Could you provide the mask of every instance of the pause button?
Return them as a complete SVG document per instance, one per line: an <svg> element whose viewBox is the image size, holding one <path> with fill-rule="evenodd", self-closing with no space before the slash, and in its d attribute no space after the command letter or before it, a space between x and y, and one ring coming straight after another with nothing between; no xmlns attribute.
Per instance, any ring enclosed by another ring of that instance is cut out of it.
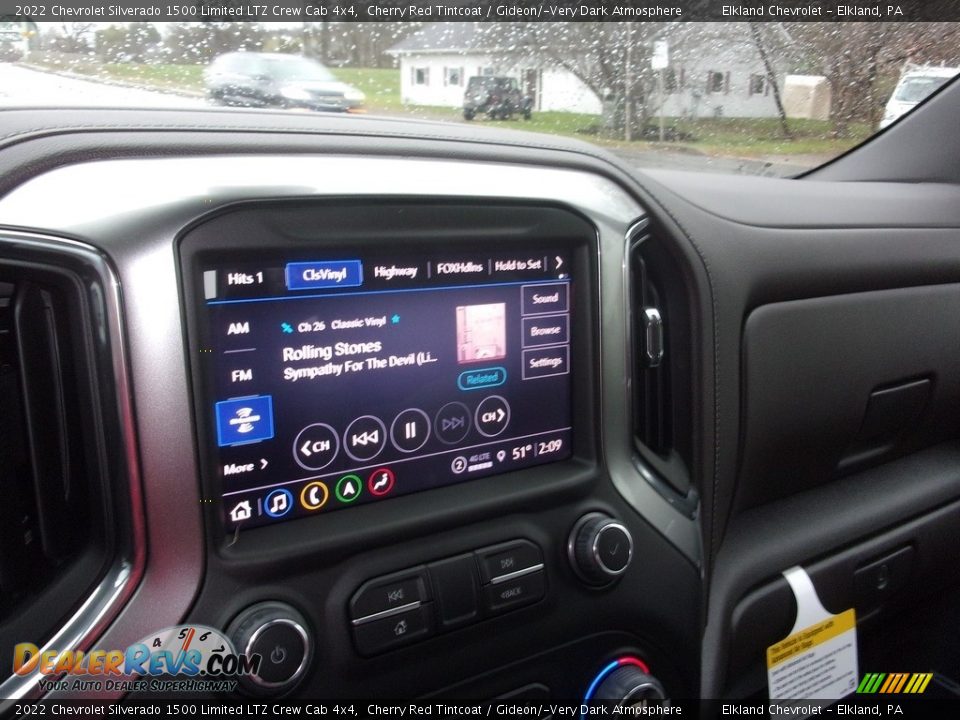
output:
<svg viewBox="0 0 960 720"><path fill-rule="evenodd" d="M425 412L416 408L411 408L403 411L396 416L390 428L391 440L394 446L403 453L410 453L419 450L427 441L430 431L430 420Z"/></svg>

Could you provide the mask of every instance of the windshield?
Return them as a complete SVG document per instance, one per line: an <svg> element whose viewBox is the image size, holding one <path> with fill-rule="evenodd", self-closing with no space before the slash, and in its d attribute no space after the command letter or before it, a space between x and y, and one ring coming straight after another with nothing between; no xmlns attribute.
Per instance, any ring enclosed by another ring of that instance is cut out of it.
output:
<svg viewBox="0 0 960 720"><path fill-rule="evenodd" d="M374 21L231 22L228 15L195 22L169 16L162 22L54 22L30 20L0 22L0 106L110 106L152 108L205 108L223 111L357 113L479 125L574 137L603 147L632 165L791 177L813 168L866 140L883 125L887 101L918 102L949 79L945 77L915 77L897 85L905 74L919 67L960 67L960 22L582 22L515 21L453 22L379 14ZM337 82L335 87L297 86L298 81Z"/></svg>
<svg viewBox="0 0 960 720"><path fill-rule="evenodd" d="M916 103L920 102L944 85L951 79L948 77L913 77L903 81L900 85L895 96L896 100L901 102Z"/></svg>
<svg viewBox="0 0 960 720"><path fill-rule="evenodd" d="M326 68L319 64L306 59L294 57L285 58L265 57L262 62L262 67L265 75L280 81L313 81L332 82L336 79Z"/></svg>

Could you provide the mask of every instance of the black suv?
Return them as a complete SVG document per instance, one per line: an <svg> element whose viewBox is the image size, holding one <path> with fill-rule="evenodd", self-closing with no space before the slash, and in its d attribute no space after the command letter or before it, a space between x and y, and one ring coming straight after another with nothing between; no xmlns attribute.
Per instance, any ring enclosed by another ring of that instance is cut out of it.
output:
<svg viewBox="0 0 960 720"><path fill-rule="evenodd" d="M522 94L515 78L498 76L476 76L469 78L464 97L463 113L465 120L472 120L479 113L486 113L490 119L508 119L515 113L521 113L525 120L530 120L533 100L529 97Z"/></svg>

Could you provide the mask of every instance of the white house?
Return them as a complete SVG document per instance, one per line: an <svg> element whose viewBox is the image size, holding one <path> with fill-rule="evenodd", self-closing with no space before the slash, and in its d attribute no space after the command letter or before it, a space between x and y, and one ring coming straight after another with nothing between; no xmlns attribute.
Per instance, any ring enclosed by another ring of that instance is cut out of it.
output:
<svg viewBox="0 0 960 720"><path fill-rule="evenodd" d="M503 75L517 78L525 94L534 99L533 109L540 111L561 111L597 114L601 113L601 101L577 76L562 68L546 67L534 59L512 58L503 50L488 45L487 38L475 22L438 22L429 24L392 47L387 52L399 58L401 78L401 101L405 104L456 107L462 106L467 78L478 75Z"/></svg>
<svg viewBox="0 0 960 720"><path fill-rule="evenodd" d="M664 89L664 115L671 117L775 117L778 113L771 80L746 23L687 23L670 29L663 35L669 46L669 67L663 71ZM786 58L776 57L771 59L774 78L781 91L788 62ZM649 106L659 111L659 92Z"/></svg>
<svg viewBox="0 0 960 720"><path fill-rule="evenodd" d="M387 51L399 59L401 78L401 99L404 104L461 107L467 78L474 75L507 75L517 78L526 94L534 98L534 110L551 110L598 114L602 112L602 101L578 76L564 68L550 65L541 58L523 58L491 45L481 23L438 23L430 23ZM669 66L663 73L663 95L664 115L671 117L774 117L778 113L770 79L746 23L672 23L662 36L669 44ZM790 60L774 57L774 76L781 89ZM656 93L649 104L651 110L658 113L660 95Z"/></svg>

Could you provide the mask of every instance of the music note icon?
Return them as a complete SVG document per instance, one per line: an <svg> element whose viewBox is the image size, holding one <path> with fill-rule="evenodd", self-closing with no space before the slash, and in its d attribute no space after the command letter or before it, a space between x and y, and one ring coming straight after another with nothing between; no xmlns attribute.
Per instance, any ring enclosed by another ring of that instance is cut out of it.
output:
<svg viewBox="0 0 960 720"><path fill-rule="evenodd" d="M264 501L264 512L271 517L278 518L283 516L289 512L292 506L292 495L288 490L282 489L277 489L268 494Z"/></svg>

